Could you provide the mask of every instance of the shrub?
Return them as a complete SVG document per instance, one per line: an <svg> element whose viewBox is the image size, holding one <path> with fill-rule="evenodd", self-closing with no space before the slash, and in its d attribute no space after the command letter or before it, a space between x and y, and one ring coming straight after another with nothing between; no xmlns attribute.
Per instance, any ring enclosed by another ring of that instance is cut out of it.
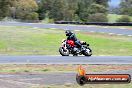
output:
<svg viewBox="0 0 132 88"><path fill-rule="evenodd" d="M89 22L108 22L107 15L103 13L97 13L95 14L91 14L88 18Z"/></svg>
<svg viewBox="0 0 132 88"><path fill-rule="evenodd" d="M125 15L121 17L116 20L116 22L131 22L131 20L129 16Z"/></svg>
<svg viewBox="0 0 132 88"><path fill-rule="evenodd" d="M32 13L28 13L24 15L23 20L38 20L39 15L37 14L39 13L33 12Z"/></svg>

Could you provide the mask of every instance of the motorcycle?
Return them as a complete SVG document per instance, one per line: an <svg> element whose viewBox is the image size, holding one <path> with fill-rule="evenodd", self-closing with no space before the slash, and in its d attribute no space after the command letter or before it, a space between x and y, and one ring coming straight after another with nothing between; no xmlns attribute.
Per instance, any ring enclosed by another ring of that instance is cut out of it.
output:
<svg viewBox="0 0 132 88"><path fill-rule="evenodd" d="M81 41L81 43L83 48L81 48L74 44L76 43L72 40L63 40L60 48L59 49L60 54L63 56L69 56L71 54L74 56L82 55L87 56L91 56L92 55L92 51L89 47L89 44L85 43L87 42Z"/></svg>

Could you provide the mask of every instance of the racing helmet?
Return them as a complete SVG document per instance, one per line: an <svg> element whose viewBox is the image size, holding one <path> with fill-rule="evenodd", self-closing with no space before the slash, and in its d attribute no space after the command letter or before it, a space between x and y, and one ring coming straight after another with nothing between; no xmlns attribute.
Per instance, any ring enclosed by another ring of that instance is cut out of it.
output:
<svg viewBox="0 0 132 88"><path fill-rule="evenodd" d="M69 36L73 33L69 30L66 30L65 32L66 36Z"/></svg>

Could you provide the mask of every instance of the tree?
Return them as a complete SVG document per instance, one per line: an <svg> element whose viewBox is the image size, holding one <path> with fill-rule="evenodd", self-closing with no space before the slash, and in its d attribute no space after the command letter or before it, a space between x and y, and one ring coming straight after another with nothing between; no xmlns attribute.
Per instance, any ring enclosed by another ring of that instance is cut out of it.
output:
<svg viewBox="0 0 132 88"><path fill-rule="evenodd" d="M64 16L63 15L63 5L64 7L63 3L64 5L63 0L55 0L53 3L52 8L49 13L49 18L53 18L55 21L62 20L63 20Z"/></svg>
<svg viewBox="0 0 132 88"><path fill-rule="evenodd" d="M92 14L99 13L105 13L103 14L107 15L107 8L108 0L101 0L102 2L102 3L97 0L41 0L39 3L38 1L39 9L37 12L39 13L39 17L41 20L46 18L46 16L51 19L55 20L56 21L60 20L71 21L75 20L78 21L76 20L81 21L79 20L86 22L88 21L88 17ZM103 2L104 1L106 2Z"/></svg>
<svg viewBox="0 0 132 88"><path fill-rule="evenodd" d="M40 16L39 18L42 20L42 19L46 18L46 17L48 13L48 17L51 19L54 19L55 21L58 20L71 20L71 22L74 18L77 7L77 0L40 0L42 1L37 4L39 4L39 8L38 12Z"/></svg>
<svg viewBox="0 0 132 88"><path fill-rule="evenodd" d="M121 14L128 15L132 16L132 0L122 0L122 2L120 4L120 10Z"/></svg>
<svg viewBox="0 0 132 88"><path fill-rule="evenodd" d="M0 0L0 19L2 19L7 16L9 15L9 11L10 7L9 9L10 5L10 1L9 3L10 0Z"/></svg>
<svg viewBox="0 0 132 88"><path fill-rule="evenodd" d="M37 12L39 13L39 19L42 20L45 18L46 18L47 14L49 15L50 10L51 11L54 0L42 0L39 2L38 3L39 8Z"/></svg>
<svg viewBox="0 0 132 88"><path fill-rule="evenodd" d="M107 8L105 6L98 4L93 3L92 5L91 3L91 7L90 12L92 14L98 13L102 13L106 14L107 12Z"/></svg>
<svg viewBox="0 0 132 88"><path fill-rule="evenodd" d="M14 0L14 2L10 4L13 6L11 8L13 8L13 10L11 10L11 13L16 16L14 16L16 19L26 19L26 18L30 18L30 17L27 17L27 14L29 16L29 13L32 16L34 14L33 12L37 11L38 10L38 6L35 0ZM31 19L27 19L27 20L31 20ZM36 12L35 14L37 14ZM31 14L32 14L32 15ZM37 16L37 15L36 15ZM32 18L32 17L31 18ZM36 18L37 19L37 18Z"/></svg>
<svg viewBox="0 0 132 88"><path fill-rule="evenodd" d="M94 13L96 14L91 14L88 19L89 19L89 22L108 22L107 15L106 15L102 13Z"/></svg>
<svg viewBox="0 0 132 88"><path fill-rule="evenodd" d="M89 20L87 19L90 14L90 9L91 5L93 2L93 0L82 0L78 2L78 8L76 12L77 15L78 13L78 15L82 21L86 22L87 21Z"/></svg>
<svg viewBox="0 0 132 88"><path fill-rule="evenodd" d="M120 14L120 8L118 7L112 7L112 5L109 9L109 13L114 14Z"/></svg>
<svg viewBox="0 0 132 88"><path fill-rule="evenodd" d="M78 3L78 8L77 13L81 20L85 22L87 22L90 15L92 14L92 15L97 13L101 13L105 15L107 15L107 11L108 13L107 8L108 0L83 0Z"/></svg>
<svg viewBox="0 0 132 88"><path fill-rule="evenodd" d="M103 7L108 7L108 2L111 0L94 0L95 3L101 5L105 6Z"/></svg>
<svg viewBox="0 0 132 88"><path fill-rule="evenodd" d="M76 20L77 18L76 10L78 9L78 5L76 4L78 4L78 0L64 0L64 5L63 3L64 7L63 10L64 20L69 21Z"/></svg>
<svg viewBox="0 0 132 88"><path fill-rule="evenodd" d="M25 14L24 18L22 19L25 20L38 20L38 14L36 12L33 12Z"/></svg>

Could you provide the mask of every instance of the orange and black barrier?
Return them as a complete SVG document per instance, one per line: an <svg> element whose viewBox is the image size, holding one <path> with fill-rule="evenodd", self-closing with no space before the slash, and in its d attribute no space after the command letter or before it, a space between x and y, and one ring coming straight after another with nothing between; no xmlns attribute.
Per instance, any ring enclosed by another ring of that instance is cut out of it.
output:
<svg viewBox="0 0 132 88"><path fill-rule="evenodd" d="M83 66L79 66L78 70L78 74L76 76L76 80L79 85L90 84L104 84L119 83L130 83L131 81L131 76L128 74L86 74L86 72L84 68L81 67Z"/></svg>

